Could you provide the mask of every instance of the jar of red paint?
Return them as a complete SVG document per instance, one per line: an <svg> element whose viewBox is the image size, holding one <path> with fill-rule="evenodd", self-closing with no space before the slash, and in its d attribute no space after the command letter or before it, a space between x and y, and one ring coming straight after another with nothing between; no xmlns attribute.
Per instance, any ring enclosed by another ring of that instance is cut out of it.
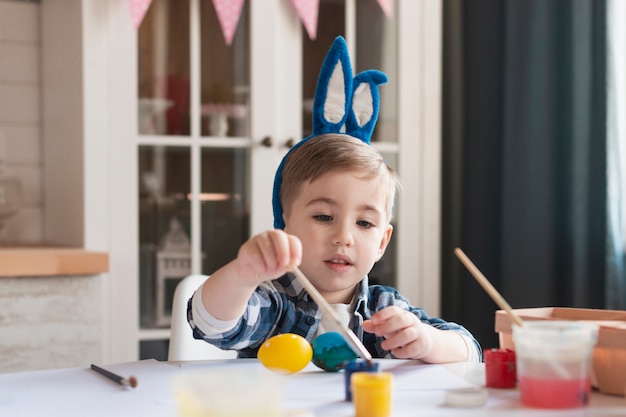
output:
<svg viewBox="0 0 626 417"><path fill-rule="evenodd" d="M486 386L493 388L515 388L517 380L516 371L516 360L515 351L508 349L493 349L484 349L484 359L486 374Z"/></svg>

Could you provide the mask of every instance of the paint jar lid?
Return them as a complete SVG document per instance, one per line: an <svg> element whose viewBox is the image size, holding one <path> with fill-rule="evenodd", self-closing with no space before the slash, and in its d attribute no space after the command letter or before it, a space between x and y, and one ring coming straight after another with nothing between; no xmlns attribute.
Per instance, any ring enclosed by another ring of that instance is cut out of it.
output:
<svg viewBox="0 0 626 417"><path fill-rule="evenodd" d="M454 389L446 391L446 404L455 407L478 407L483 405L487 402L488 394L487 389L476 387L471 388L466 388Z"/></svg>
<svg viewBox="0 0 626 417"><path fill-rule="evenodd" d="M494 348L490 349L485 349L483 353L484 353L484 363L491 362L504 362L515 361L516 359L515 351L508 349L503 349Z"/></svg>
<svg viewBox="0 0 626 417"><path fill-rule="evenodd" d="M348 372L376 372L380 371L380 365L378 362L368 361L361 359L351 359L345 363L344 370Z"/></svg>

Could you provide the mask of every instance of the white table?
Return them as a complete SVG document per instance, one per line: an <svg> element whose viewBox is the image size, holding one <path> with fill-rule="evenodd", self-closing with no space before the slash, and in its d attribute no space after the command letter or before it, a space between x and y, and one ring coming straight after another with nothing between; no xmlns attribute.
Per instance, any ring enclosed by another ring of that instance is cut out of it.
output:
<svg viewBox="0 0 626 417"><path fill-rule="evenodd" d="M130 363L104 366L121 375L138 377L138 388L132 389L115 384L87 367L6 374L0 374L0 416L22 417L31 416L61 417L76 416L128 416L171 417L178 416L174 382L180 375L191 372L204 372L222 375L226 378L240 371L273 374L255 360L227 360L223 361L166 363L149 360ZM524 408L519 401L519 392L515 389L489 389L489 398L484 406L473 408L456 408L445 405L445 390L484 384L484 365L459 363L444 365L425 365L418 361L380 360L382 369L392 372L394 376L393 407L392 415L396 417L413 416L626 416L626 402L624 398L593 392L589 406L583 409L553 411ZM277 377L283 382L283 391L285 415L296 415L295 410L306 410L318 417L353 417L353 404L344 401L344 372L332 373L322 371L312 364L297 374ZM245 391L233 394L237 401L246 401Z"/></svg>

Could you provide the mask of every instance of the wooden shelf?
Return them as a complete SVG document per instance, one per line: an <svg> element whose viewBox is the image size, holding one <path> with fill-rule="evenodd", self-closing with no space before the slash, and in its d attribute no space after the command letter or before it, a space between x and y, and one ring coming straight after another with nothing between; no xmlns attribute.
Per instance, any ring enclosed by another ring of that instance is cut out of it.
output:
<svg viewBox="0 0 626 417"><path fill-rule="evenodd" d="M92 275L109 272L108 253L91 251L80 248L54 247L0 247L0 277L47 276L80 275Z"/></svg>

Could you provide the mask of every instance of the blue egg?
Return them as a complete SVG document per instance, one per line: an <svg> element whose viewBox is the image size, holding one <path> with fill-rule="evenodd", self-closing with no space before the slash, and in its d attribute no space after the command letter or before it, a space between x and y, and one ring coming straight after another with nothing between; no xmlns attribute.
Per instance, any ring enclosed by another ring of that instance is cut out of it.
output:
<svg viewBox="0 0 626 417"><path fill-rule="evenodd" d="M334 332L328 332L317 336L312 342L313 355L312 362L318 367L326 371L336 372L342 369L347 361L358 358L357 356L344 339L341 334Z"/></svg>

